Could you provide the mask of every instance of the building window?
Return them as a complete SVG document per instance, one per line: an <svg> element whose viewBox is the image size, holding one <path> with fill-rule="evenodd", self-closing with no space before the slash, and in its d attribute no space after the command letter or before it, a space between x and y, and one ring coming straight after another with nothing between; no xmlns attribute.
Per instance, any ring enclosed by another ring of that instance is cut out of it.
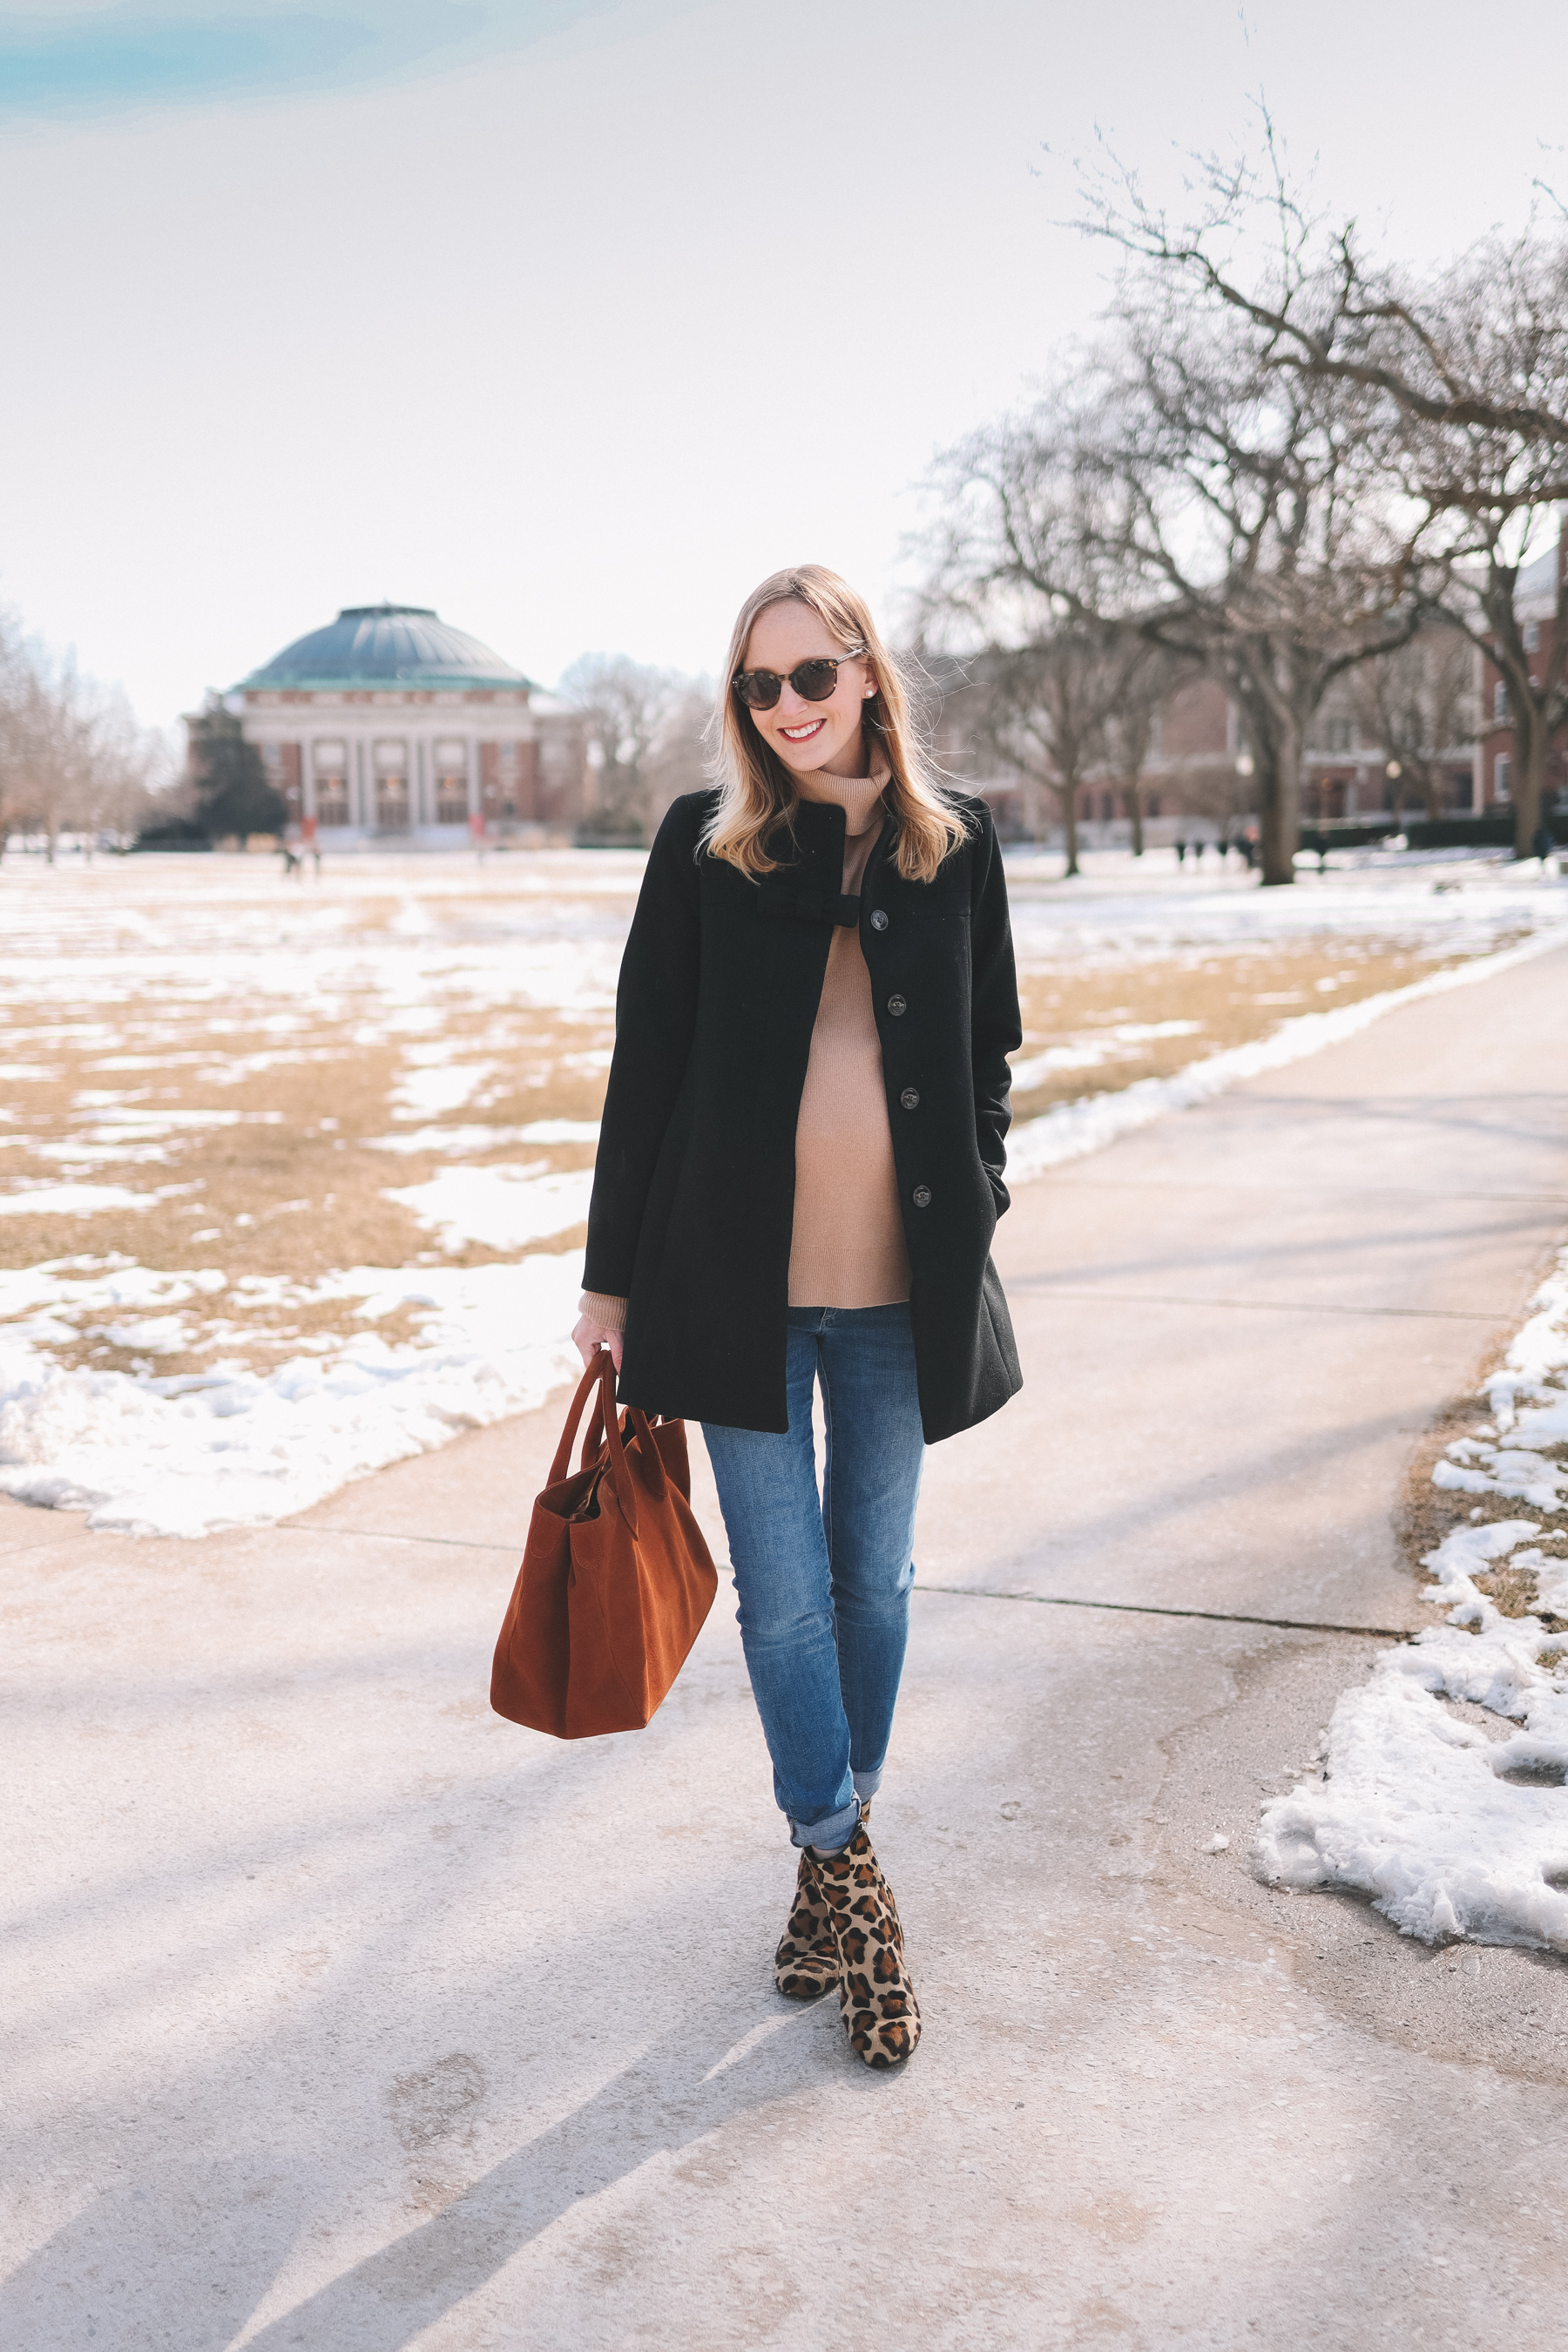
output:
<svg viewBox="0 0 1568 2352"><path fill-rule="evenodd" d="M434 760L436 772L436 823L443 824L464 824L468 816L468 760L466 745L457 740L437 740L434 747Z"/></svg>
<svg viewBox="0 0 1568 2352"><path fill-rule="evenodd" d="M1538 623L1531 622L1525 625L1522 633L1523 649L1531 654L1539 649L1540 642L1540 627Z"/></svg>
<svg viewBox="0 0 1568 2352"><path fill-rule="evenodd" d="M409 824L409 793L406 747L403 742L383 741L374 745L374 762L375 776L375 823L378 830L405 831Z"/></svg>
<svg viewBox="0 0 1568 2352"><path fill-rule="evenodd" d="M1510 715L1509 689L1505 680L1500 677L1494 685L1493 702L1494 721L1500 723L1506 722Z"/></svg>
<svg viewBox="0 0 1568 2352"><path fill-rule="evenodd" d="M323 827L345 826L350 822L346 745L339 740L317 740L311 747L311 763L314 779L314 807L318 824Z"/></svg>
<svg viewBox="0 0 1568 2352"><path fill-rule="evenodd" d="M407 830L409 805L406 776L378 773L375 782L375 822L378 829L395 831Z"/></svg>
<svg viewBox="0 0 1568 2352"><path fill-rule="evenodd" d="M1509 803L1510 797L1510 762L1508 754L1497 756L1494 766L1494 799L1500 803Z"/></svg>
<svg viewBox="0 0 1568 2352"><path fill-rule="evenodd" d="M505 820L515 820L518 812L519 751L516 743L504 743L499 747L497 758L498 781L500 795L500 814Z"/></svg>

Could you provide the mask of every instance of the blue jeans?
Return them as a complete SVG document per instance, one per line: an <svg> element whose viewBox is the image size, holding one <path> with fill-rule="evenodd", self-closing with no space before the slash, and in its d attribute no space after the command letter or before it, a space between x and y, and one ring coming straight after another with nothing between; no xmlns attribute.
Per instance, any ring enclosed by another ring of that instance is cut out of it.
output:
<svg viewBox="0 0 1568 2352"><path fill-rule="evenodd" d="M913 1526L924 1452L909 1307L903 1304L860 1309L789 1308L786 1373L788 1431L783 1434L702 1424L729 1539L745 1659L774 1769L775 1794L797 1846L841 1847L855 1832L858 1798L871 1796L881 1780L907 1641ZM821 1496L817 1489L812 1411L814 1383L821 1380L826 1442Z"/></svg>

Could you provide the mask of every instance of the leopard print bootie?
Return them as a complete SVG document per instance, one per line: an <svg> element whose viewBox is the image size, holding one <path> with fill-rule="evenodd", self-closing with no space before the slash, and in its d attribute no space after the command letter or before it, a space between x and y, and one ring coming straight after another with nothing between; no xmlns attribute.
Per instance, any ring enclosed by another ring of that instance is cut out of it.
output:
<svg viewBox="0 0 1568 2352"><path fill-rule="evenodd" d="M863 1808L860 1823L847 1847L837 1853L812 1855L816 1877L837 1948L840 2013L855 2053L869 2066L887 2069L906 2060L917 2046L921 2030L919 2010L904 1960L903 1935L894 1897L878 1863L868 1833Z"/></svg>
<svg viewBox="0 0 1568 2352"><path fill-rule="evenodd" d="M839 1966L837 1940L828 1923L827 1910L817 1882L816 1864L809 1850L801 1851L795 1903L774 1956L773 1972L776 1990L788 1998L803 2000L817 2000L837 1984Z"/></svg>

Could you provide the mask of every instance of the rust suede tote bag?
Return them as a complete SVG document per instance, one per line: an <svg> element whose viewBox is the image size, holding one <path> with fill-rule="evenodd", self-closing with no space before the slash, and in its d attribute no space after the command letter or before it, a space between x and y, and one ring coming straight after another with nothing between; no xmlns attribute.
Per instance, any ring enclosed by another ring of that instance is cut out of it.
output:
<svg viewBox="0 0 1568 2352"><path fill-rule="evenodd" d="M684 1423L616 1412L614 1361L605 1349L588 1365L573 1402L546 1486L534 1503L525 1553L496 1647L490 1701L496 1712L520 1724L568 1739L645 1727L668 1693L707 1615L718 1588L716 1569L689 1505L689 1474ZM598 1391L577 1471L566 1475L572 1444L589 1391Z"/></svg>

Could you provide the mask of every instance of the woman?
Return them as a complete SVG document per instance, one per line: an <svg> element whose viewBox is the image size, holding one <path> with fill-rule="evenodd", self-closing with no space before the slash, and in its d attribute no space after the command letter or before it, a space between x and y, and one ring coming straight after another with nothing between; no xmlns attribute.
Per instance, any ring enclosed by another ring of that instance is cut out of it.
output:
<svg viewBox="0 0 1568 2352"><path fill-rule="evenodd" d="M1003 869L988 810L936 786L920 757L900 682L861 599L822 566L803 566L763 581L740 612L721 694L719 788L675 802L652 848L619 979L616 1034L590 1213L579 1349L610 1349L627 1402L701 1422L728 1534L744 1650L783 1810L800 1853L795 1904L774 1958L778 1990L808 2000L836 1986L853 2048L874 2067L906 2059L921 2030L896 1906L870 1846L866 1815L881 1780L906 1643L913 1522L925 1445L972 1425L1002 1406L1021 1384L1008 1313L987 1251L1001 1210L1009 1068L1020 1029ZM822 1384L827 1455L818 1500L811 1408Z"/></svg>

